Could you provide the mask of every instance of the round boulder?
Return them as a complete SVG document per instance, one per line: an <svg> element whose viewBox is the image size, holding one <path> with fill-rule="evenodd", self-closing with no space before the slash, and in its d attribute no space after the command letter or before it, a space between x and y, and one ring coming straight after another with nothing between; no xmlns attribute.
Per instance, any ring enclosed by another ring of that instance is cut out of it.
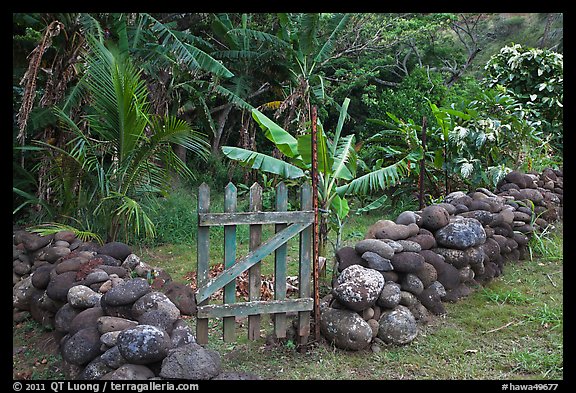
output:
<svg viewBox="0 0 576 393"><path fill-rule="evenodd" d="M355 311L361 311L373 305L376 301L384 285L385 279L380 273L375 270L363 267L359 265L353 265L344 270L337 279L336 286L332 292L335 298L342 304Z"/></svg>
<svg viewBox="0 0 576 393"><path fill-rule="evenodd" d="M170 336L165 331L154 326L146 325L140 325L124 330L118 335L117 344L122 357L126 359L128 363L137 364L145 364L157 362L165 358L171 346Z"/></svg>
<svg viewBox="0 0 576 393"><path fill-rule="evenodd" d="M336 347L347 350L361 350L367 348L372 340L372 329L368 323L357 313L349 310L341 309L327 308L321 313L320 327L321 333L329 342L333 343Z"/></svg>
<svg viewBox="0 0 576 393"><path fill-rule="evenodd" d="M435 236L437 243L441 246L448 248L453 248L463 250L469 247L481 244L486 241L486 234L482 225L479 221L473 218L461 218L436 231Z"/></svg>
<svg viewBox="0 0 576 393"><path fill-rule="evenodd" d="M432 205L424 208L421 215L422 219L422 227L432 231L435 231L445 226L449 223L450 216L448 212L444 207L436 205Z"/></svg>
<svg viewBox="0 0 576 393"><path fill-rule="evenodd" d="M168 379L205 380L212 379L221 373L222 369L219 354L213 350L207 349L195 343L191 343L177 348L171 351L162 362L160 377Z"/></svg>
<svg viewBox="0 0 576 393"><path fill-rule="evenodd" d="M392 310L383 312L379 322L378 338L389 344L400 345L408 344L415 339L418 333L418 330L415 318L408 308L400 305Z"/></svg>

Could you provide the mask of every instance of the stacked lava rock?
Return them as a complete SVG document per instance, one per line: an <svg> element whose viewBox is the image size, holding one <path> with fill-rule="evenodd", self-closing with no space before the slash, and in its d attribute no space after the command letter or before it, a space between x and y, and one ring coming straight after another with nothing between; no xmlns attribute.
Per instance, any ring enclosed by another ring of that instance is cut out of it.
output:
<svg viewBox="0 0 576 393"><path fill-rule="evenodd" d="M339 275L333 284L333 291L322 301L321 332L330 342L343 349L359 350L371 347L374 351L384 344L406 345L418 336L418 323L427 323L432 315L446 314L443 302L454 302L468 295L475 288L502 274L505 262L525 259L529 236L536 230L540 230L561 217L562 176L560 171L545 170L540 176L512 171L504 180L497 195L482 187L467 194L460 191L448 194L442 203L429 206L419 211L405 211L394 220L380 220L370 227L364 239L354 245L341 248L336 254ZM547 189L540 187L539 183L547 185Z"/></svg>
<svg viewBox="0 0 576 393"><path fill-rule="evenodd" d="M69 378L88 379L142 380L152 378L175 379L220 379L257 378L249 374L222 372L219 354L196 344L192 330L180 316L194 314L196 310L194 295L190 288L172 281L168 274L141 261L126 244L118 242L107 243L102 246L76 239L73 233L67 231L44 237L25 231L16 231L14 235L14 270L13 305L15 323L30 316L48 329L54 329L60 338L60 348L65 372ZM26 263L27 269L21 268Z"/></svg>

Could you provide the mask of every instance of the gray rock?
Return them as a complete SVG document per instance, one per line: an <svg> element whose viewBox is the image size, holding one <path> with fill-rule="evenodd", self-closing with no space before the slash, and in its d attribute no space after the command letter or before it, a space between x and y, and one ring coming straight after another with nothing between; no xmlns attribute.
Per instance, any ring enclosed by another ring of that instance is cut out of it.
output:
<svg viewBox="0 0 576 393"><path fill-rule="evenodd" d="M71 336L64 344L61 352L64 359L70 363L81 366L85 365L101 354L100 346L100 340L99 342L100 335L96 327L89 327L80 330Z"/></svg>
<svg viewBox="0 0 576 393"><path fill-rule="evenodd" d="M380 255L370 251L368 251L362 254L362 259L366 261L367 267L375 270L382 271L389 271L393 270L393 266L391 264L390 260L382 257Z"/></svg>
<svg viewBox="0 0 576 393"><path fill-rule="evenodd" d="M173 325L173 329L170 335L172 347L175 348L188 344L192 343L196 343L196 341L193 330L187 325L183 319L178 319Z"/></svg>
<svg viewBox="0 0 576 393"><path fill-rule="evenodd" d="M89 286L93 284L98 283L105 282L109 277L108 273L101 269L93 269L85 278L83 282L83 285Z"/></svg>
<svg viewBox="0 0 576 393"><path fill-rule="evenodd" d="M364 349L369 346L372 339L372 330L369 324L357 313L350 310L328 308L321 314L320 325L320 329L323 336L330 342L340 349L351 350L355 351Z"/></svg>
<svg viewBox="0 0 576 393"><path fill-rule="evenodd" d="M54 240L57 241L64 241L70 244L76 240L76 236L74 232L72 231L68 231L64 230L66 231L61 231L54 234Z"/></svg>
<svg viewBox="0 0 576 393"><path fill-rule="evenodd" d="M420 252L422 248L421 247L419 243L413 241L407 240L398 240L397 242L402 245L404 253L405 252Z"/></svg>
<svg viewBox="0 0 576 393"><path fill-rule="evenodd" d="M437 243L441 246L448 248L465 249L469 247L482 244L486 241L486 234L482 225L478 220L471 218L462 218L462 219L452 222L435 232L435 236Z"/></svg>
<svg viewBox="0 0 576 393"><path fill-rule="evenodd" d="M434 252L444 257L446 263L448 263L458 269L469 265L467 256L464 250L451 248L445 248L439 247L432 250Z"/></svg>
<svg viewBox="0 0 576 393"><path fill-rule="evenodd" d="M401 289L412 293L416 295L420 294L424 289L424 286L422 282L419 277L411 273L407 273L404 277L401 282Z"/></svg>
<svg viewBox="0 0 576 393"><path fill-rule="evenodd" d="M396 254L391 258L391 262L393 266L395 271L402 273L414 273L421 269L424 262L424 258L418 253L411 252L407 252L403 251L403 252Z"/></svg>
<svg viewBox="0 0 576 393"><path fill-rule="evenodd" d="M205 348L195 343L191 343L172 350L170 352L162 362L160 377L168 379L206 380L214 378L222 372L222 369L219 354L214 351Z"/></svg>
<svg viewBox="0 0 576 393"><path fill-rule="evenodd" d="M15 285L13 287L13 307L22 310L30 310L30 297L33 289L35 288L32 284L32 279L30 275L24 279L20 281Z"/></svg>
<svg viewBox="0 0 576 393"><path fill-rule="evenodd" d="M70 324L69 329L69 334L74 334L79 331L86 328L91 327L97 328L97 320L104 315L104 311L100 307L86 308L75 316Z"/></svg>
<svg viewBox="0 0 576 393"><path fill-rule="evenodd" d="M14 234L14 244L23 243L25 249L29 252L33 252L38 250L43 247L47 246L53 239L53 235L48 236L44 236L21 230L23 231L16 231Z"/></svg>
<svg viewBox="0 0 576 393"><path fill-rule="evenodd" d="M128 255L132 253L131 247L121 242L110 242L105 244L98 250L98 254L102 254L112 256L112 257L121 261L124 261Z"/></svg>
<svg viewBox="0 0 576 393"><path fill-rule="evenodd" d="M87 286L83 285L77 285L69 289L67 296L68 302L72 306L80 309L92 307L99 305L100 299L102 295L94 291Z"/></svg>
<svg viewBox="0 0 576 393"><path fill-rule="evenodd" d="M70 304L66 303L56 312L55 317L55 326L56 331L63 333L68 333L73 320L82 310L77 309L71 306Z"/></svg>
<svg viewBox="0 0 576 393"><path fill-rule="evenodd" d="M104 334L109 332L120 331L135 327L138 325L138 322L134 320L123 318L111 316L102 316L97 319L97 327L101 334Z"/></svg>
<svg viewBox="0 0 576 393"><path fill-rule="evenodd" d="M21 260L15 260L13 263L13 272L21 276L30 273L31 269L31 265L30 264L26 262L22 262Z"/></svg>
<svg viewBox="0 0 576 393"><path fill-rule="evenodd" d="M417 234L419 235L412 236L405 240L417 243L420 247L419 251L418 252L422 250L423 249L430 249L436 247L436 241L433 235L421 234ZM409 251L411 250L407 250L405 251Z"/></svg>
<svg viewBox="0 0 576 393"><path fill-rule="evenodd" d="M110 367L102 360L101 356L99 356L91 361L82 371L76 379L83 380L98 380L111 371L115 368Z"/></svg>
<svg viewBox="0 0 576 393"><path fill-rule="evenodd" d="M346 268L352 265L358 264L366 267L367 265L366 263L356 251L353 247L347 246L339 249L336 253L336 258L338 262L338 272L342 271Z"/></svg>
<svg viewBox="0 0 576 393"><path fill-rule="evenodd" d="M140 325L124 330L118 335L117 344L121 354L129 363L136 364L144 364L153 363L161 360L168 354L171 344L169 335L163 330L153 326L147 325Z"/></svg>
<svg viewBox="0 0 576 393"><path fill-rule="evenodd" d="M191 287L177 282L171 281L162 288L163 292L170 300L179 310L181 315L195 315L197 311L197 306L195 298L195 294Z"/></svg>
<svg viewBox="0 0 576 393"><path fill-rule="evenodd" d="M61 274L67 272L75 272L80 270L81 266L89 260L86 257L76 256L71 258L64 260L57 264L55 268L56 273Z"/></svg>
<svg viewBox="0 0 576 393"><path fill-rule="evenodd" d="M54 265L48 264L44 265L38 267L31 275L32 279L32 285L39 289L46 289L50 280L50 272L54 269Z"/></svg>
<svg viewBox="0 0 576 393"><path fill-rule="evenodd" d="M119 330L117 331L112 331L101 334L100 339L101 343L105 345L110 348L116 346L117 342L118 335L119 335L121 331Z"/></svg>
<svg viewBox="0 0 576 393"><path fill-rule="evenodd" d="M105 375L100 379L107 380L146 380L155 377L155 373L147 367L143 365L131 364L124 364L114 371Z"/></svg>
<svg viewBox="0 0 576 393"><path fill-rule="evenodd" d="M166 310L150 310L138 317L138 323L142 325L149 325L157 327L165 331L169 334L173 331L173 324L175 321Z"/></svg>
<svg viewBox="0 0 576 393"><path fill-rule="evenodd" d="M437 280L447 289L457 288L460 284L459 272L457 268L448 263L446 263L444 257L430 250L424 250L419 253L424 257L426 262L434 266L434 267L437 272Z"/></svg>
<svg viewBox="0 0 576 393"><path fill-rule="evenodd" d="M444 207L436 205L432 205L424 208L421 215L422 219L422 227L423 227L432 231L435 231L445 226L449 223L449 213Z"/></svg>
<svg viewBox="0 0 576 393"><path fill-rule="evenodd" d="M389 344L400 345L408 344L416 338L418 331L415 318L408 308L400 305L393 310L389 311L384 311L379 321L379 325L378 338Z"/></svg>
<svg viewBox="0 0 576 393"><path fill-rule="evenodd" d="M57 275L51 279L46 289L47 295L54 300L63 302L67 302L67 295L70 288L78 284L76 281L76 272L66 272Z"/></svg>
<svg viewBox="0 0 576 393"><path fill-rule="evenodd" d="M439 294L437 288L433 287L428 287L421 292L418 296L418 299L423 306L435 315L441 315L446 314L446 311Z"/></svg>
<svg viewBox="0 0 576 393"><path fill-rule="evenodd" d="M433 265L430 264L426 262L425 261L422 267L422 268L415 273L416 275L421 281L424 287L428 287L431 283L437 280L437 272Z"/></svg>
<svg viewBox="0 0 576 393"><path fill-rule="evenodd" d="M391 309L396 307L400 302L401 295L400 294L401 290L400 285L392 281L387 281L384 286L377 300L376 304L382 307Z"/></svg>
<svg viewBox="0 0 576 393"><path fill-rule="evenodd" d="M397 225L398 224L404 225L408 225L412 223L417 223L417 219L418 219L417 215L412 211L405 211L401 213L400 213L395 221Z"/></svg>
<svg viewBox="0 0 576 393"><path fill-rule="evenodd" d="M394 240L388 239L379 239L389 245L393 250L395 254L403 251L403 248L401 244Z"/></svg>
<svg viewBox="0 0 576 393"><path fill-rule="evenodd" d="M146 279L142 278L135 278L125 282L122 284L114 287L107 291L103 297L103 301L108 305L113 306L120 306L132 304L152 290Z"/></svg>
<svg viewBox="0 0 576 393"><path fill-rule="evenodd" d="M72 251L67 247L49 247L44 250L44 253L43 258L47 261L51 263L55 262L62 257L63 257L67 255Z"/></svg>
<svg viewBox="0 0 576 393"><path fill-rule="evenodd" d="M387 243L377 239L366 239L359 242L355 244L355 250L358 255L362 255L368 251L373 252L379 255L383 258L387 259L391 259L394 254L394 251L391 246L387 244Z"/></svg>
<svg viewBox="0 0 576 393"><path fill-rule="evenodd" d="M145 313L152 310L161 310L166 312L168 316L173 322L180 317L180 311L172 301L163 292L153 291L142 296L136 301L132 307L133 315L138 318Z"/></svg>
<svg viewBox="0 0 576 393"><path fill-rule="evenodd" d="M372 269L365 268L359 265L354 265L345 269L340 275L337 280L337 285L332 292L334 296L340 303L353 310L357 311L361 311L373 305L376 301L384 285L385 280L381 274Z"/></svg>
<svg viewBox="0 0 576 393"><path fill-rule="evenodd" d="M117 369L121 366L127 363L126 359L123 358L119 350L118 346L113 346L101 355L100 358L105 365L113 369Z"/></svg>

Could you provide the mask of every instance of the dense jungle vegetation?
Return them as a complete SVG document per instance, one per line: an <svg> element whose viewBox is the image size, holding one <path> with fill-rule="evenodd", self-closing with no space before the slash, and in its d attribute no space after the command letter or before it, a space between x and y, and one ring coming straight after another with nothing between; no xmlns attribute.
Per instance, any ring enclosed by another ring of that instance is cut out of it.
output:
<svg viewBox="0 0 576 393"><path fill-rule="evenodd" d="M534 170L563 166L563 14L554 13L512 14L395 13L367 14L300 13L280 14L136 13L114 14L71 13L63 14L13 14L13 225L32 226L45 233L67 227L96 241L117 240L152 244L190 242L193 232L196 188L202 181L219 191L231 180L242 190L259 181L270 209L275 186L280 180L293 187L311 178L310 135L313 108L317 108L320 183L318 200L324 212L323 235L340 234L349 216L384 209L403 209L429 203L456 189L493 188L511 169ZM425 200L418 201L421 184Z"/></svg>

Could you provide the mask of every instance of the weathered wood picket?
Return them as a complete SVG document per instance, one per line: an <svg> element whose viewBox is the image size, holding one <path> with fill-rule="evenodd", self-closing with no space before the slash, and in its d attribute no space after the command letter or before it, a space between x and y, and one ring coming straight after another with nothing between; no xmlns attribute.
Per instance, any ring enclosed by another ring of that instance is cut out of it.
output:
<svg viewBox="0 0 576 393"><path fill-rule="evenodd" d="M223 318L223 341L234 341L236 337L235 326L235 317L248 316L248 339L253 340L260 336L261 314L273 314L275 335L279 338L286 338L286 312L298 312L298 324L297 335L300 343L305 343L310 333L310 312L314 307L310 283L312 260L311 250L312 244L312 226L314 219L311 188L309 184L304 184L300 190L301 211L287 211L288 199L287 188L284 183L279 183L276 189L276 212L262 212L262 187L255 182L250 189L250 212L236 212L237 204L237 188L230 182L225 189L224 213L210 213L210 188L204 183L199 187L198 208L197 286L196 299L198 306L196 339L199 344L206 344L208 340L208 326L209 318ZM286 299L286 280L287 240L300 234L299 269L299 299ZM209 231L211 226L224 226L224 270L217 277L209 278ZM274 300L262 302L260 291L261 284L260 261L273 252L275 253L274 282ZM236 225L250 224L249 254L236 260ZM249 302L236 302L236 278L247 269L249 273ZM262 243L262 224L275 224L275 236ZM223 304L209 304L209 297L221 288L224 288Z"/></svg>

